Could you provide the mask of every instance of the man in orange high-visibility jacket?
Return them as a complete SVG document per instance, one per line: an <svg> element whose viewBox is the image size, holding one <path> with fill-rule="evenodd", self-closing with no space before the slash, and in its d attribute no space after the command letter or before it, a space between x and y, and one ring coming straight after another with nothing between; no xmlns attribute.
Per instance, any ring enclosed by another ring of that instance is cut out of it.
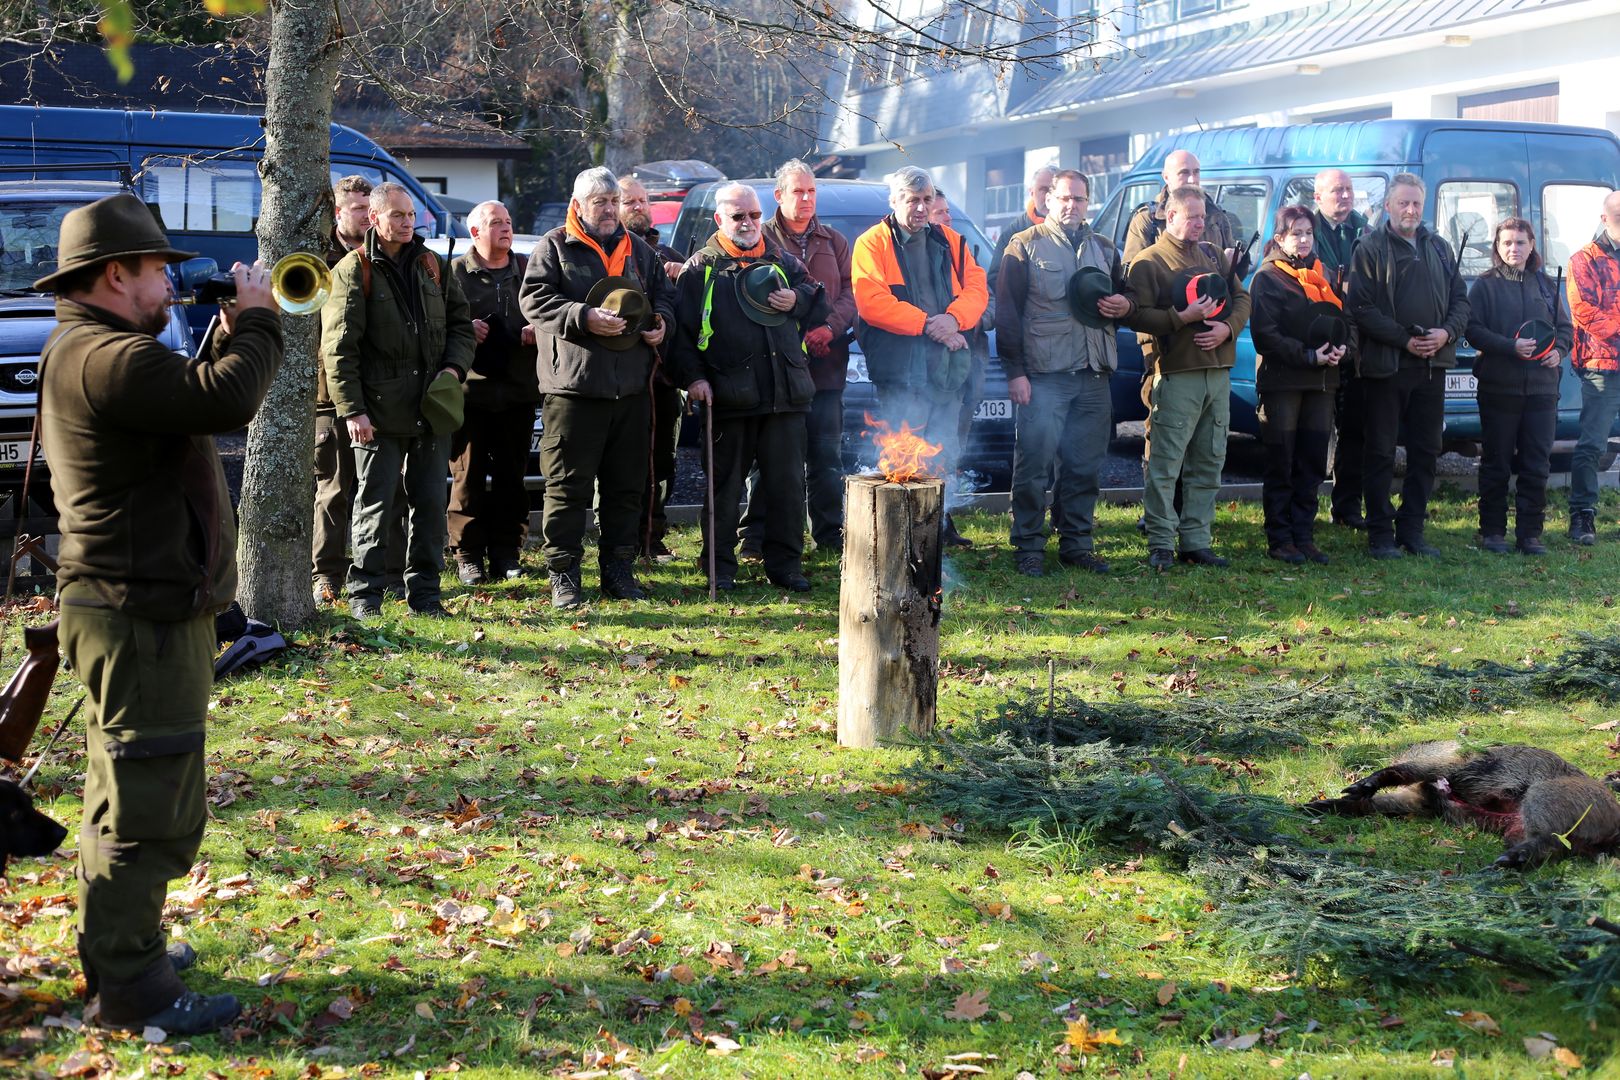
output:
<svg viewBox="0 0 1620 1080"><path fill-rule="evenodd" d="M971 355L965 333L976 327L989 301L986 274L968 254L958 268L951 255L959 246L954 230L929 223L929 211L934 192L931 178L922 169L907 166L890 177L890 214L855 240L851 256L851 280L857 308L857 334L885 423L897 430L902 422L943 448L932 471L951 478L960 446L956 424L963 388L971 370ZM947 535L955 535L954 525L947 521Z"/></svg>

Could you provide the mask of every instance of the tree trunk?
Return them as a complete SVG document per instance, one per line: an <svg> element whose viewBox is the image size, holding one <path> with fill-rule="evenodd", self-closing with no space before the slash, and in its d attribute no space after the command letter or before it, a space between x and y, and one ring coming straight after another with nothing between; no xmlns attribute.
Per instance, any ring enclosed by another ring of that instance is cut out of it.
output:
<svg viewBox="0 0 1620 1080"><path fill-rule="evenodd" d="M617 174L623 174L644 161L648 107L647 90L651 76L641 38L643 17L647 7L636 0L620 0L613 4L613 19L608 32L610 37L606 58L605 85L606 107L606 134L603 163Z"/></svg>
<svg viewBox="0 0 1620 1080"><path fill-rule="evenodd" d="M311 538L313 515L313 400L320 320L315 316L283 316L287 355L263 405L249 427L240 507L239 600L248 616L285 629L306 624L314 614L311 586ZM321 0L277 0L272 4L270 56L266 73L266 146L260 169L264 192L257 230L260 255L267 267L294 250L324 255L332 224L329 158L333 89L339 57L334 6Z"/></svg>
<svg viewBox="0 0 1620 1080"><path fill-rule="evenodd" d="M895 740L903 731L923 737L932 731L936 713L939 622L941 606L941 544L943 480L923 477L906 483L893 483L878 475L846 476L845 540L840 594L838 744L865 749Z"/></svg>

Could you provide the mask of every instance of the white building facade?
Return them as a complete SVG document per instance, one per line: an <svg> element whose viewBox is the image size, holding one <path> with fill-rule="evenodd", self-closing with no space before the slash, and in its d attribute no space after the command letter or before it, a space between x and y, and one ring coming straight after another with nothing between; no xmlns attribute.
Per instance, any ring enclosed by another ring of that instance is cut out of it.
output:
<svg viewBox="0 0 1620 1080"><path fill-rule="evenodd" d="M1026 15L1094 16L1089 38L1065 55L1062 67L995 72L987 64L934 74L906 62L853 64L833 86L844 107L828 130L828 149L864 158L863 175L877 179L908 163L926 168L963 211L992 231L1014 221L1024 205L1024 178L1042 163L1080 169L1093 177L1093 207L1099 206L1120 173L1158 139L1193 129L1387 118L1470 118L1526 120L1605 128L1620 133L1620 0L1332 0L1312 6L1285 0L1051 0L1057 7L1023 4ZM904 24L967 34L1013 32L978 28L956 0L900 0L897 16Z"/></svg>

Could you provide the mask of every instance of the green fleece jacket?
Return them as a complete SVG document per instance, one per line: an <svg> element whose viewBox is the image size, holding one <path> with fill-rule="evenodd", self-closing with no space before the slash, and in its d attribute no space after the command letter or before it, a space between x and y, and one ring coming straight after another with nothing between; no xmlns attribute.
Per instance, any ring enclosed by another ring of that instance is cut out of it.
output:
<svg viewBox="0 0 1620 1080"><path fill-rule="evenodd" d="M1208 243L1189 244L1164 231L1152 245L1140 253L1131 263L1127 277L1139 307L1132 321L1144 354L1144 371L1168 374L1210 368L1231 368L1235 361L1235 338L1249 319L1251 300L1240 279L1228 275L1230 296L1219 319L1228 325L1232 333L1213 351L1200 349L1193 339L1204 329L1204 322L1185 324L1178 311L1186 306L1185 297L1173 297L1175 279L1183 270L1228 274L1229 269L1222 254Z"/></svg>
<svg viewBox="0 0 1620 1080"><path fill-rule="evenodd" d="M157 622L176 622L225 608L236 593L236 529L227 486L212 436L244 427L258 410L283 357L280 313L261 307L240 312L233 335L215 334L212 357L201 361L178 355L115 314L59 297L55 305L59 324L45 350L41 414L42 443L60 523L59 588L80 580L94 587L110 607Z"/></svg>

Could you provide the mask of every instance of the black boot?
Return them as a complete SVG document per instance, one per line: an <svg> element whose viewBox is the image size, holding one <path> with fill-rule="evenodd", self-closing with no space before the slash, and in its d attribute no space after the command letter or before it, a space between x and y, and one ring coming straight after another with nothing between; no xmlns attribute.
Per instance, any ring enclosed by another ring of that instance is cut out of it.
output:
<svg viewBox="0 0 1620 1080"><path fill-rule="evenodd" d="M491 549L489 556L489 577L494 580L513 580L523 576L517 549Z"/></svg>
<svg viewBox="0 0 1620 1080"><path fill-rule="evenodd" d="M552 592L552 604L554 608L561 610L576 608L583 603L583 596L580 569L577 562L568 566L550 569L550 581Z"/></svg>
<svg viewBox="0 0 1620 1080"><path fill-rule="evenodd" d="M604 594L615 599L635 601L645 600L648 596L634 575L632 558L614 558L601 562L600 567L601 588Z"/></svg>
<svg viewBox="0 0 1620 1080"><path fill-rule="evenodd" d="M141 1031L148 1027L157 1027L170 1034L195 1035L215 1031L236 1018L242 1010L234 994L206 995L188 989L175 972L171 958L165 955L131 981L118 983L102 980L99 989L100 1012L99 1023L104 1027L130 1031Z"/></svg>

